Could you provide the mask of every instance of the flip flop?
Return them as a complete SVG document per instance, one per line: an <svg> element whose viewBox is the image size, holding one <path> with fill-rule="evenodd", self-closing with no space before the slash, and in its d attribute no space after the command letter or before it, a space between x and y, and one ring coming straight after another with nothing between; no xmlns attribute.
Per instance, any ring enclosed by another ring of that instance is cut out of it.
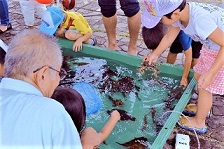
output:
<svg viewBox="0 0 224 149"><path fill-rule="evenodd" d="M0 34L4 33L9 30L13 28L12 27L11 23L9 23L6 30L4 31L0 30Z"/></svg>
<svg viewBox="0 0 224 149"><path fill-rule="evenodd" d="M96 46L97 42L97 40L93 38L90 38L91 42L90 45L95 46Z"/></svg>
<svg viewBox="0 0 224 149"><path fill-rule="evenodd" d="M196 110L193 108L192 107L198 106L195 104L188 104L185 108L183 112L181 112L185 115L190 116L195 116L196 114ZM206 117L209 118L211 113L209 112L211 111L209 111Z"/></svg>
<svg viewBox="0 0 224 149"><path fill-rule="evenodd" d="M79 92L82 96L84 100L86 107L86 114L87 116L91 114L97 113L102 107L102 101L95 89L91 84L84 82L78 82L73 85L73 89L74 89Z"/></svg>
<svg viewBox="0 0 224 149"><path fill-rule="evenodd" d="M189 123L188 122L185 117L184 117L181 116L179 121L177 123L178 126L183 129L190 131L194 131L194 129L197 133L201 134L205 134L206 133L208 128L206 126L202 128L197 128L185 125ZM182 119L184 118L184 120Z"/></svg>

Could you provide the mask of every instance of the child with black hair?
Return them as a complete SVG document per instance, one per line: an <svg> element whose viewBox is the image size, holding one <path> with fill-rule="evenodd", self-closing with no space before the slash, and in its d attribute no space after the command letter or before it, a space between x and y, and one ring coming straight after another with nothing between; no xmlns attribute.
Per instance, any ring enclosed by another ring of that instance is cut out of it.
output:
<svg viewBox="0 0 224 149"><path fill-rule="evenodd" d="M180 31L176 38L170 47L170 49L167 58L167 63L174 64L175 60L176 62L177 54L182 52L183 50L185 57L184 68L182 76L180 83L180 85L182 85L186 87L188 84L188 75L190 71L190 70L196 63L200 55L200 51L202 47L202 44L199 42L195 42L188 36L182 31ZM142 31L142 35L144 42L147 47L147 48L152 50L156 49L159 44L166 33L168 29L168 26L164 25L160 22L156 25L156 26L150 29L143 26Z"/></svg>
<svg viewBox="0 0 224 149"><path fill-rule="evenodd" d="M220 7L213 5L204 3L190 2L186 2L186 0L145 0L147 10L143 13L142 18L142 24L148 28L152 28L160 22L167 25L171 25L168 31L156 49L149 55L143 59L150 64L156 62L161 53L167 49L175 39L181 29L182 30L195 41L199 41L203 44L199 59L197 63L194 67L194 76L197 81L198 91L198 99L197 103L194 107L195 116L187 118L190 120L191 124L187 121L185 117L181 117L178 124L181 128L192 131L194 130L199 133L207 133L207 127L205 123L207 115L212 107L213 99L213 94L224 95L224 50L224 10Z"/></svg>
<svg viewBox="0 0 224 149"><path fill-rule="evenodd" d="M8 47L0 38L0 82L2 77L3 77L4 67L5 57Z"/></svg>
<svg viewBox="0 0 224 149"><path fill-rule="evenodd" d="M58 86L55 90L51 98L55 99L56 100L62 104L71 117L77 129L81 136L82 131L84 131L85 122L86 118L86 109L85 105L84 100L80 93L79 93L75 90L71 88L67 88ZM118 111L116 110L114 110L111 114L111 116L107 123L105 125L98 134L98 136L101 144L108 136L109 136L116 124L120 119L120 115Z"/></svg>

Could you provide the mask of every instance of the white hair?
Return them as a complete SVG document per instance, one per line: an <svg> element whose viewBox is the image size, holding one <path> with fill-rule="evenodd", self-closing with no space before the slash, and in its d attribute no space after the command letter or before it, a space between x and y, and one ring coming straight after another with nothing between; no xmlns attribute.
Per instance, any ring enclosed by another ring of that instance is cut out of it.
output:
<svg viewBox="0 0 224 149"><path fill-rule="evenodd" d="M27 75L31 73L39 68L40 68L46 65L56 68L61 67L63 58L62 53L55 37L53 37L46 35L42 33L38 30L23 30L23 31L17 34L10 42L8 51L6 55L5 61L5 65L4 76L7 77L24 80L22 79L29 76Z"/></svg>

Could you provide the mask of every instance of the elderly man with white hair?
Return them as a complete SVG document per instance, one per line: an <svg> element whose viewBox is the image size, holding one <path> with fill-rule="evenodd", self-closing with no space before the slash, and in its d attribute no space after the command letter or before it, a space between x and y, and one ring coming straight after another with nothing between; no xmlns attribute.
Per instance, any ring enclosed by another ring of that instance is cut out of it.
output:
<svg viewBox="0 0 224 149"><path fill-rule="evenodd" d="M48 149L77 149L82 148L82 145L90 144L89 140L93 141L96 133L93 129L87 129L88 131L84 131L81 140L71 118L62 105L56 101L51 99L52 93L58 85L60 80L64 78L66 74L61 68L62 62L62 54L59 46L55 38L45 35L37 30L25 30L15 36L13 40L10 42L8 51L5 58L5 62L4 77L0 84L0 144L0 149L11 148L15 149L19 148L26 149L39 149L43 148Z"/></svg>

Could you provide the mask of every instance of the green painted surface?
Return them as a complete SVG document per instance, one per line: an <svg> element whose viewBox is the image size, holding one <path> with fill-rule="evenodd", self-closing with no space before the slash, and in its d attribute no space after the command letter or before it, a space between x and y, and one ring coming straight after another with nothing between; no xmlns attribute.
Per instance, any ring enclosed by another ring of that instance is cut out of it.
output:
<svg viewBox="0 0 224 149"><path fill-rule="evenodd" d="M67 40L61 39L59 39L59 43L61 46L63 50L63 54L66 55L70 55L74 57L79 57L81 53L81 55L94 56L92 57L102 58L108 60L116 61L116 64L124 64L128 65L133 68L133 67L137 67L141 65L142 59L139 57L113 51L98 47L94 47L89 45L83 45L83 50L77 53L71 50L71 48L73 44L73 42ZM148 130L148 133L145 134L146 137L153 142L150 142L150 148L155 149L159 149L163 147L167 140L175 125L179 118L180 114L190 99L191 93L196 83L195 79L191 79L191 81L188 86L185 90L182 96L176 105L173 111L178 111L176 112L170 112L164 113L164 118L166 115L170 115L166 121L163 127L160 131L156 139L154 135L150 136L150 132L154 133L153 132L152 130ZM164 74L169 75L176 77L181 77L183 69L182 67L172 65L168 64L163 64L157 67L160 71L160 72ZM127 107L133 107L133 111L133 114L137 115L136 116L136 117L140 116L141 112L143 112L143 110L141 110L142 106L139 101L139 103L135 101L134 106L131 105L131 104ZM121 131L123 131L116 127L115 134L108 138L107 141L111 141L118 140L117 142L125 142L125 138L118 136L116 136L116 132ZM155 105L159 104L164 101L158 99L158 100L146 102L151 105ZM116 145L113 144L112 146L108 145L101 144L100 148L115 148ZM121 125L128 125L124 128L130 129L128 130L137 129L135 128L130 128L134 126L131 126L128 128L129 126L127 122L120 122L124 124ZM96 126L95 127L98 127L98 131L103 127L104 123L99 123L101 124L95 124ZM135 132L131 132L131 131L126 135L127 139L129 136L133 136ZM140 123L137 123L133 125L138 128ZM189 78L192 78L193 74L192 70ZM91 127L92 125L94 128L94 123L91 123ZM95 119L98 117L94 117L91 119ZM105 114L101 114L103 115L107 118ZM101 99L104 99L103 95ZM159 110L157 111L161 111L163 110Z"/></svg>

